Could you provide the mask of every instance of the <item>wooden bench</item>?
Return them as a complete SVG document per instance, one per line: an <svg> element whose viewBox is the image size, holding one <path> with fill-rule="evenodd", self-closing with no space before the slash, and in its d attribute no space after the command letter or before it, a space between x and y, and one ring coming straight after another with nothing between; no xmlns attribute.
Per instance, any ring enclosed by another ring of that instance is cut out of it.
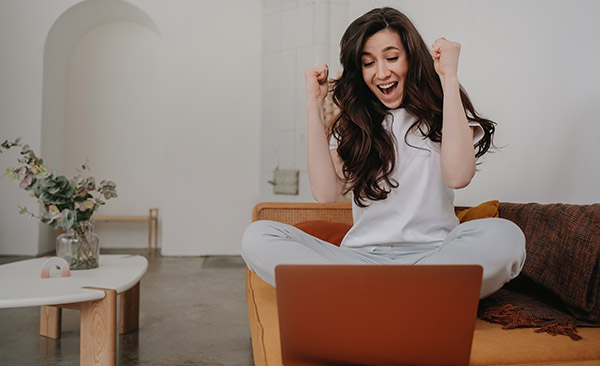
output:
<svg viewBox="0 0 600 366"><path fill-rule="evenodd" d="M98 222L148 222L149 226L148 237L148 254L152 253L151 252L152 246L152 239L153 225L154 227L154 239L155 249L158 249L157 243L158 235L158 208L149 208L149 215L142 215L138 216L132 215L94 215L92 218L93 221Z"/></svg>

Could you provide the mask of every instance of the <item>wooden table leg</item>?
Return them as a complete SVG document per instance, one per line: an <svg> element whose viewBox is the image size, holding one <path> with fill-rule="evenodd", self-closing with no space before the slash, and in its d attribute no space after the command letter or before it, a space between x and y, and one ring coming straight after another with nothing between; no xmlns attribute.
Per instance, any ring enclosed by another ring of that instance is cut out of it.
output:
<svg viewBox="0 0 600 366"><path fill-rule="evenodd" d="M151 254L152 244L152 222L153 224L152 215L152 211L150 208L149 213L148 222L149 226L148 239L148 254Z"/></svg>
<svg viewBox="0 0 600 366"><path fill-rule="evenodd" d="M154 241L155 249L158 250L158 212L158 208L155 209L154 226Z"/></svg>
<svg viewBox="0 0 600 366"><path fill-rule="evenodd" d="M56 339L60 338L61 334L61 329L62 309L58 307L54 306L50 306L42 305L40 311L40 335L44 336L49 338Z"/></svg>
<svg viewBox="0 0 600 366"><path fill-rule="evenodd" d="M119 334L124 334L132 331L138 329L139 325L139 310L140 288L140 283L138 282L134 287L120 294L120 315Z"/></svg>
<svg viewBox="0 0 600 366"><path fill-rule="evenodd" d="M80 365L116 366L116 291L107 289L99 289L105 291L105 298L100 300L84 302L80 304L81 319L80 324Z"/></svg>

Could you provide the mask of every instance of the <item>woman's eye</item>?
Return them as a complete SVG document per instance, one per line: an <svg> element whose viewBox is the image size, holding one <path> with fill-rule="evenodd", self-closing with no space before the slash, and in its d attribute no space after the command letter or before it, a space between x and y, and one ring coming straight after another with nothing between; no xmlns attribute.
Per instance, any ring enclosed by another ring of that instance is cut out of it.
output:
<svg viewBox="0 0 600 366"><path fill-rule="evenodd" d="M387 59L389 61L394 61L398 60L398 59L397 55L396 57L392 57Z"/></svg>
<svg viewBox="0 0 600 366"><path fill-rule="evenodd" d="M374 65L374 61L370 61L372 62L367 62L363 63L364 68L365 67L368 67Z"/></svg>

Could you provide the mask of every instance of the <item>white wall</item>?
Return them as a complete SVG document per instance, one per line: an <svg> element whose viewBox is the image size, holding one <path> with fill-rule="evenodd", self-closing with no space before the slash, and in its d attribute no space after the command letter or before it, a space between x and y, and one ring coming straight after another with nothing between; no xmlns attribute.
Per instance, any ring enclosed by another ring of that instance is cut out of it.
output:
<svg viewBox="0 0 600 366"><path fill-rule="evenodd" d="M54 19L60 14L60 10L56 11L48 2L40 2L33 12L31 1L0 1L0 51L2 55L0 62L0 140L11 139L21 136L36 152L41 150L41 127L42 63L45 37ZM35 202L28 197L28 192L23 191L6 177L0 179L0 254L13 254L34 255L39 252L39 236L41 232L37 220L30 220L18 214L17 204L26 204L31 210L35 210ZM17 151L0 154L0 166L2 170L0 174L4 174L4 168L16 165Z"/></svg>
<svg viewBox="0 0 600 366"><path fill-rule="evenodd" d="M600 2L592 0L560 1L531 0L485 1L464 0L450 1L437 0L413 1L351 1L349 15L352 20L374 7L388 5L405 12L413 21L429 45L440 36L461 42L462 46L459 76L476 106L484 115L498 122L495 144L506 147L494 154L488 154L470 186L456 193L456 204L474 204L491 199L516 202L562 202L583 204L600 202L600 166L598 162L599 150L597 141L600 131L598 120L600 113L600 73L597 66L600 49L597 37L600 32Z"/></svg>
<svg viewBox="0 0 600 366"><path fill-rule="evenodd" d="M164 182L162 171L164 164L164 108L162 104L164 77L162 38L148 28L132 22L115 22L96 27L81 38L73 50L71 55L68 79L68 102L66 114L65 136L64 157L67 176L74 176L81 164L88 160L93 174L98 180L109 179L118 182L118 199L109 200L98 212L137 215L147 213L150 207L161 207L163 202L162 190ZM118 247L139 247L145 244L147 235L145 223L134 224L96 223L96 232L102 239L102 244Z"/></svg>
<svg viewBox="0 0 600 366"><path fill-rule="evenodd" d="M101 209L104 214L140 214L152 206L161 206L162 253L173 255L238 254L243 230L250 220L251 207L258 201L259 139L260 74L261 44L260 1L199 2L190 0L173 2L153 1L57 1L25 0L0 3L0 46L4 56L0 68L1 82L0 137L23 136L36 151L40 152L43 54L46 38L54 22L75 5L80 5L75 32L92 25L67 48L69 62L67 96L63 99L45 96L44 103L64 104L65 146L63 152L66 173L71 173L80 163L79 157L88 158L96 177L116 180L120 196ZM16 215L16 204L31 201L10 182L4 179L0 185L0 254L35 254L40 252L37 242L37 224ZM99 224L98 230L104 246L146 246L147 228L143 225ZM120 18L123 13L101 10L118 4L133 4L134 10L147 16L156 27L155 35L146 24L132 23ZM84 10L89 4L106 13L108 21ZM49 148L49 152L61 166L59 149ZM127 236L123 245L117 242L124 232ZM4 160L3 166L14 164L14 160Z"/></svg>
<svg viewBox="0 0 600 366"><path fill-rule="evenodd" d="M164 37L170 39L168 52L166 84L169 91L166 95L167 127L163 141L166 153L165 158L164 217L173 217L163 222L163 253L169 255L222 254L240 254L242 232L250 221L251 209L258 200L260 91L260 52L261 42L260 3L256 1L214 2L205 3L190 0L183 3L189 6L175 11L171 3L163 6L170 26Z"/></svg>
<svg viewBox="0 0 600 366"><path fill-rule="evenodd" d="M307 132L304 70L326 62L329 66L331 75L335 76L341 69L339 62L339 41L347 25L348 17L348 0L284 1L266 1L263 6L263 38L262 93L260 197L261 201L295 201L304 202L313 200L308 179L306 156ZM299 195L282 195L273 193L273 186L267 182L273 179L273 172L275 168L299 170Z"/></svg>

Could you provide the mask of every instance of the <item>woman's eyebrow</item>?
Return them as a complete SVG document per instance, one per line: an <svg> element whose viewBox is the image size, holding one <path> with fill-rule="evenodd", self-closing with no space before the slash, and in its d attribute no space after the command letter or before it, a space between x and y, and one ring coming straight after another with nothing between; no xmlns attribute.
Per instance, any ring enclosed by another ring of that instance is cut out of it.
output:
<svg viewBox="0 0 600 366"><path fill-rule="evenodd" d="M389 46L385 48L384 47L383 52L386 52L390 50L395 50L400 51L400 48L399 48L395 46ZM364 50L361 54L361 56L373 56L368 52L364 52Z"/></svg>

